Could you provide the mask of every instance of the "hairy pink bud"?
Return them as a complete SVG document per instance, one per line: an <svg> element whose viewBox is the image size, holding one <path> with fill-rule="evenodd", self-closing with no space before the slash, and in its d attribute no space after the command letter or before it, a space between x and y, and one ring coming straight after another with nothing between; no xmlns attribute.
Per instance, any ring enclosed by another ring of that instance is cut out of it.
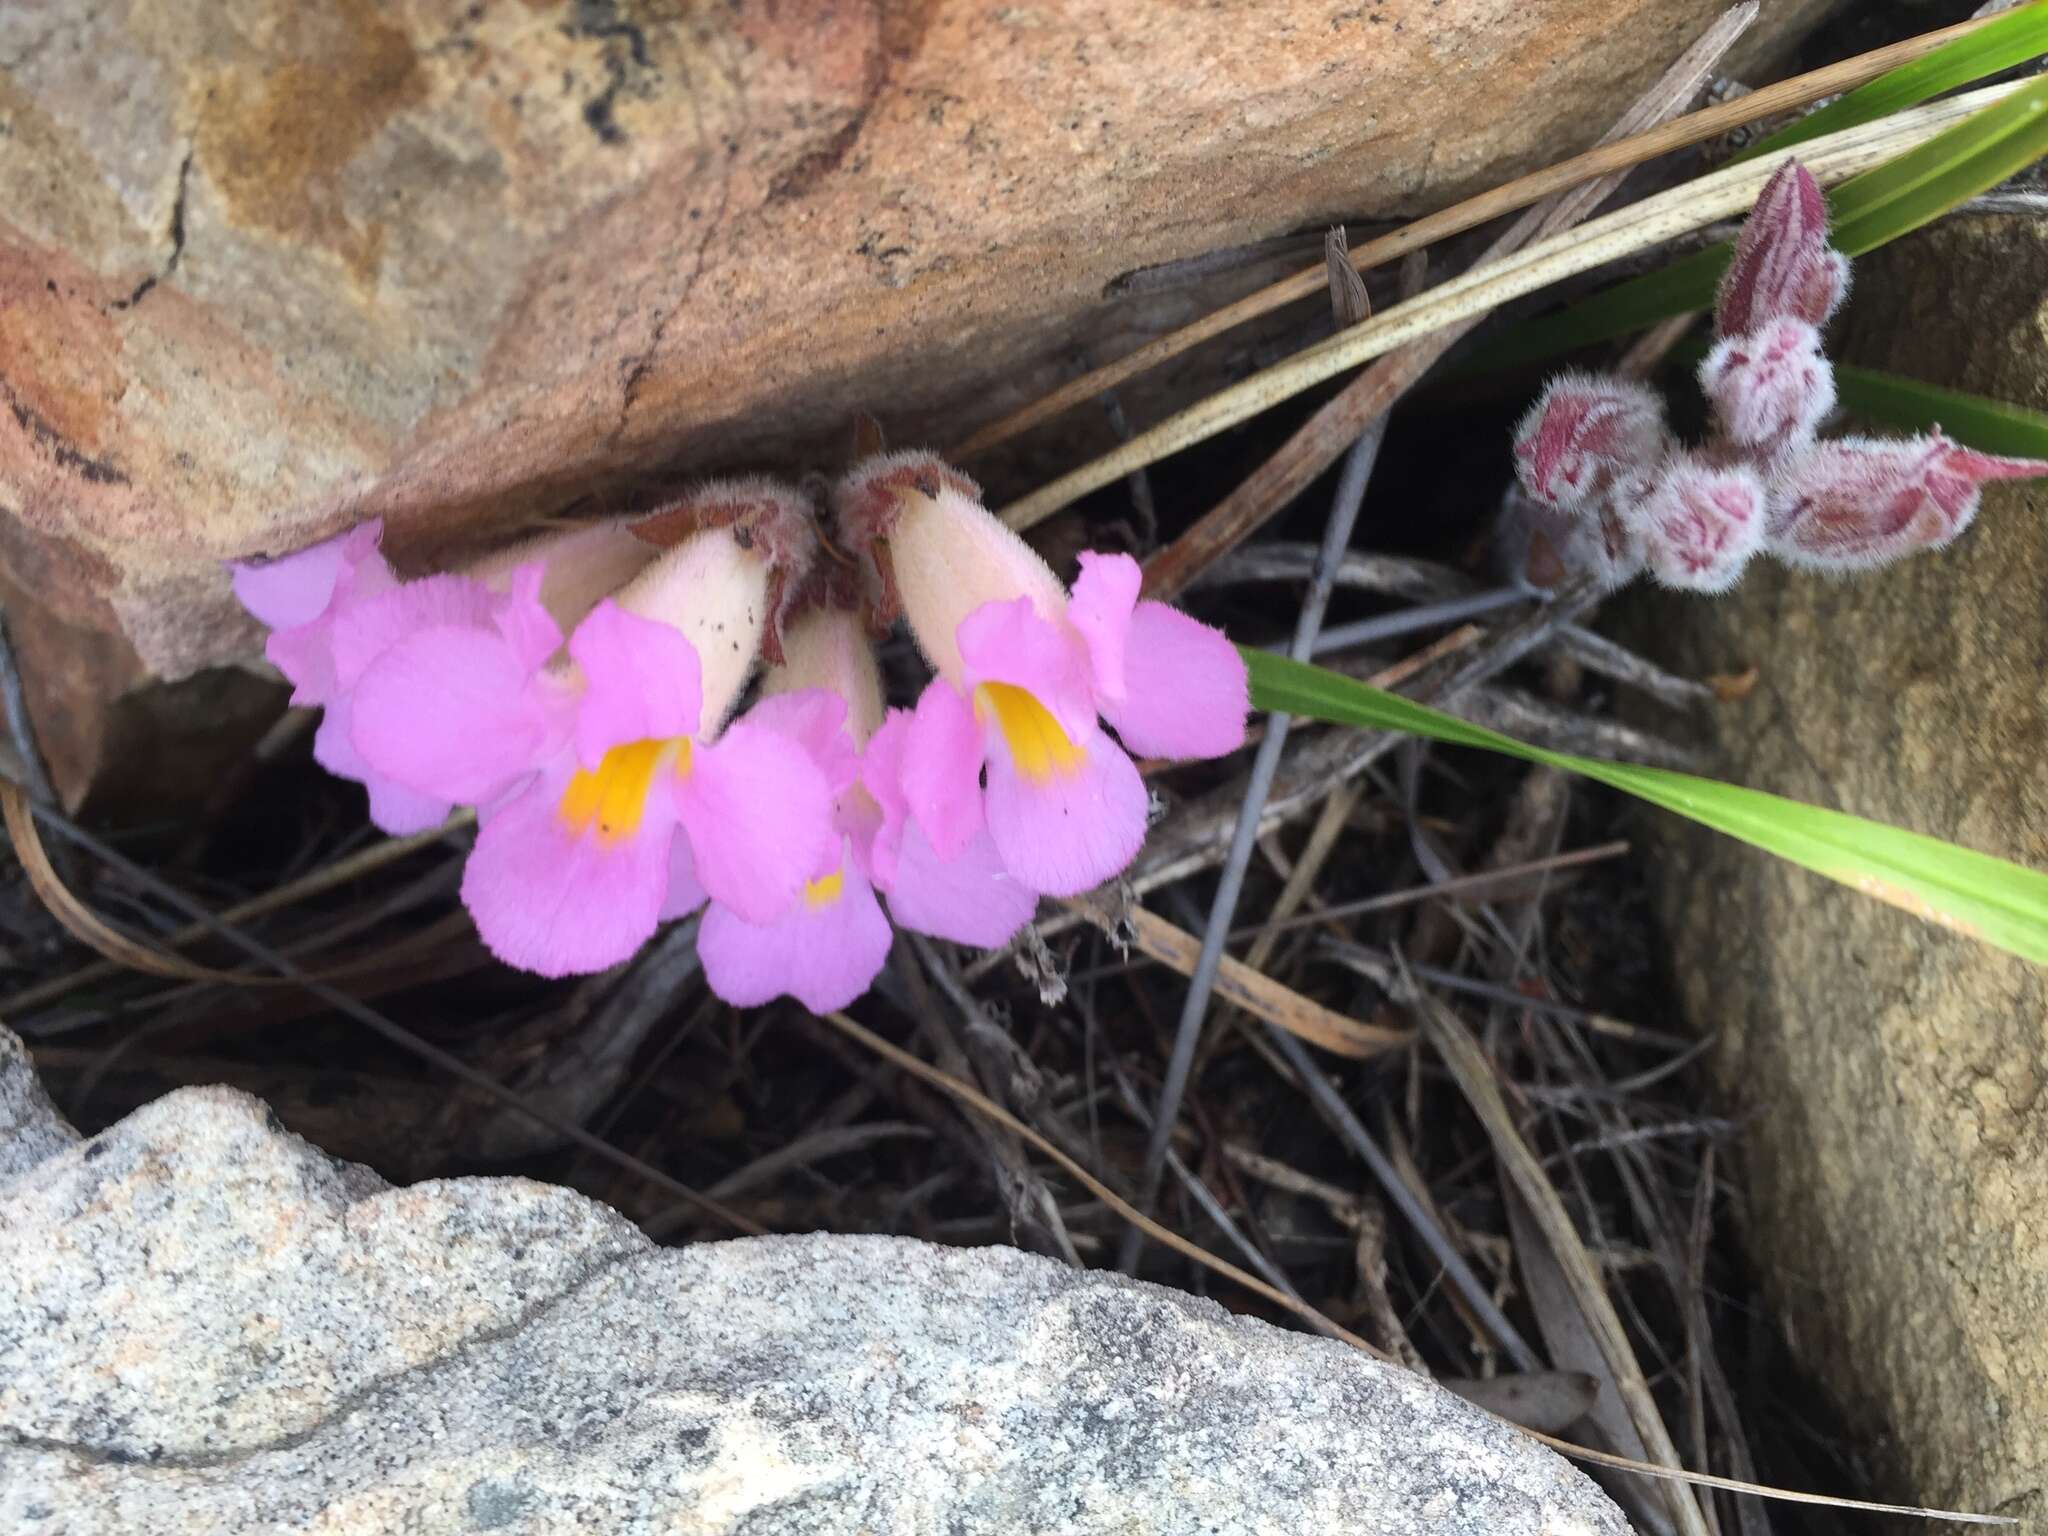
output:
<svg viewBox="0 0 2048 1536"><path fill-rule="evenodd" d="M1752 333L1730 336L1716 345L1701 365L1698 378L1725 436L1740 447L1771 455L1810 438L1837 401L1833 368L1821 352L1820 332L1805 320L1781 316Z"/></svg>
<svg viewBox="0 0 2048 1536"><path fill-rule="evenodd" d="M1820 569L1854 569L1882 565L1914 551L1944 547L1967 527L1979 507L1982 484L1997 480L2048 477L2048 462L1983 454L1955 444L1937 432L1933 436L1895 441L1853 437L1813 444L1784 465L1771 483L1770 548L1789 563Z"/></svg>
<svg viewBox="0 0 2048 1536"><path fill-rule="evenodd" d="M1685 454L1670 459L1647 496L1620 509L1640 541L1647 567L1655 580L1668 587L1711 593L1731 588L1764 541L1765 489L1759 477L1747 467L1714 467Z"/></svg>
<svg viewBox="0 0 2048 1536"><path fill-rule="evenodd" d="M1552 508L1583 507L1613 487L1624 474L1645 470L1665 452L1669 441L1660 398L1646 387L1617 379L1568 374L1554 378L1516 430L1515 453L1517 474L1531 497Z"/></svg>
<svg viewBox="0 0 2048 1536"><path fill-rule="evenodd" d="M1715 317L1717 333L1726 338L1756 331L1770 320L1790 316L1816 326L1824 323L1847 291L1847 263L1827 246L1827 209L1821 189L1811 173L1796 161L1789 161L1767 182L1740 236L1719 292Z"/></svg>
<svg viewBox="0 0 2048 1536"><path fill-rule="evenodd" d="M1829 248L1823 252L1821 258L1809 266L1791 303L1791 315L1819 328L1834 314L1848 294L1851 286L1851 270L1848 258L1838 251Z"/></svg>

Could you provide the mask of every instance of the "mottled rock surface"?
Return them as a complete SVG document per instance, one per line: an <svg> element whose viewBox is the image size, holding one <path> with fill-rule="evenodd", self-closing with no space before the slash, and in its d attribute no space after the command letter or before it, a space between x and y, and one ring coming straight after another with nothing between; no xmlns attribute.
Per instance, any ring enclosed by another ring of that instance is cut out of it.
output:
<svg viewBox="0 0 2048 1536"><path fill-rule="evenodd" d="M1753 1238L1807 1368L1887 1457L1895 1493L1934 1504L2041 1517L2048 1507L2048 1172L2048 973L1725 840L1674 833L1663 861L1664 907L1692 1020L1721 1034L1720 1073L1741 1111ZM1963 843L2040 869L2048 862L2048 491L2039 484L1993 488L1974 526L1950 551L1835 581L1758 562L1736 595L1709 601L1648 597L1669 658L1702 674L1761 666L1754 694L1717 712L1725 774L1746 783ZM2033 217L1961 218L1859 261L1844 360L2048 410L2048 227Z"/></svg>
<svg viewBox="0 0 2048 1536"><path fill-rule="evenodd" d="M27 1533L271 1531L847 1533L1398 1533L1402 1536L1625 1536L1627 1526L1599 1490L1564 1462L1428 1382L1331 1343L1281 1331L1168 1290L1000 1249L961 1250L877 1237L776 1237L662 1250L610 1211L571 1192L514 1179L461 1179L395 1189L279 1130L258 1100L217 1088L175 1092L82 1144L58 1145L0 1186L0 1528Z"/></svg>
<svg viewBox="0 0 2048 1536"><path fill-rule="evenodd" d="M78 1141L78 1133L60 1117L34 1072L33 1065L18 1036L0 1026L0 1181L20 1172Z"/></svg>
<svg viewBox="0 0 2048 1536"><path fill-rule="evenodd" d="M1206 302L1188 288L1112 305L1104 290L1120 274L1341 219L1410 215L1581 147L1721 9L1723 0L1245 0L1194 7L1167 0L647 5L621 0L168 0L9 0L0 13L0 571L54 775L73 794L150 736L113 717L112 701L150 676L175 678L252 651L217 566L222 558L288 551L369 514L387 517L400 558L425 559L662 467L686 473L841 450L852 412L872 409L898 437L948 441L1089 357L1119 352ZM1774 0L1741 57L1784 48L1828 0Z"/></svg>

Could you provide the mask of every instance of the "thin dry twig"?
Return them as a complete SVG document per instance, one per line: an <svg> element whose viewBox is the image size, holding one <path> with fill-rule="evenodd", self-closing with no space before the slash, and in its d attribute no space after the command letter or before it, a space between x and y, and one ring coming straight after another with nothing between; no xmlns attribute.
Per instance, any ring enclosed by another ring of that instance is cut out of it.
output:
<svg viewBox="0 0 2048 1536"><path fill-rule="evenodd" d="M1236 930L1231 937L1270 936L1285 931L1452 895L1467 895L1499 885L1512 885L1529 877L1580 867L1627 854L1631 846L1624 840L1615 840L1588 848L1572 850L1496 868L1490 868L1430 884L1416 886L1350 902L1330 904L1304 916L1292 917L1281 913L1277 904L1271 919Z"/></svg>
<svg viewBox="0 0 2048 1536"><path fill-rule="evenodd" d="M0 716L4 718L26 788L31 797L44 803L55 803L57 797L39 745L27 703L25 687L21 676L4 612L0 612Z"/></svg>
<svg viewBox="0 0 2048 1536"><path fill-rule="evenodd" d="M1762 186L1794 153L1788 152L1732 165L1471 270L1208 397L1003 509L1011 527L1028 528L1076 499L1143 466L1234 426L1332 377L1545 287L1676 238L1751 207ZM1902 112L1798 145L1796 156L1825 186L1883 164L2006 96L2019 87L2007 83ZM1290 476L1319 453L1326 467L1356 434L1355 423L1379 413L1404 384L1392 369L1376 376L1372 394L1357 389L1338 410L1318 414L1286 461ZM1202 565L1190 549L1147 585L1155 594L1172 593ZM1277 467L1259 488L1261 506L1282 476ZM1204 544L1220 550L1233 541L1204 534Z"/></svg>
<svg viewBox="0 0 2048 1536"><path fill-rule="evenodd" d="M1856 87L1979 27L1983 21L1969 21L1898 42L1708 107L1628 139L1604 145L1509 182L1349 251L1346 258L1363 271L1469 230L1593 178L1614 173ZM1287 304L1314 296L1328 281L1320 265L1295 274L1061 386L1035 402L975 432L952 452L957 459L977 455L1215 336Z"/></svg>
<svg viewBox="0 0 2048 1536"><path fill-rule="evenodd" d="M239 923L283 909L362 877L443 840L472 821L474 813L464 809L438 828L407 837L386 839L218 913L220 921ZM118 976L132 967L110 957L19 991L0 1001L0 1017L17 1016L55 1001L80 988ZM191 923L158 941L164 948L181 948L209 936L214 931L205 923ZM228 973L246 981L242 973Z"/></svg>
<svg viewBox="0 0 2048 1536"><path fill-rule="evenodd" d="M1273 1026L1341 1057L1364 1060L1413 1044L1412 1034L1354 1020L1318 1004L1237 960L1224 955L1217 969L1215 991L1225 1000ZM1184 976L1193 974L1201 944L1194 935L1135 903L1119 911L1090 896L1067 901L1068 910L1096 924L1113 938L1126 931L1133 947Z"/></svg>
<svg viewBox="0 0 2048 1536"><path fill-rule="evenodd" d="M1017 1139L978 1119L970 1119L969 1128L986 1147L996 1184L1015 1223L1041 1240L1042 1244L1075 1268L1082 1264L1051 1191L1031 1165ZM953 1075L965 1078L975 1074L969 1057L942 1011L929 1005L928 997L921 999L916 1013L942 1064ZM922 967L973 1024L981 1021L981 1007L939 954L935 946L921 936L912 935L911 947ZM914 992L923 989L923 977L912 966L904 969ZM1000 1089L991 1073L988 1086Z"/></svg>
<svg viewBox="0 0 2048 1536"><path fill-rule="evenodd" d="M1291 727L1291 716L1276 712L1268 715L1204 929L1173 1041L1140 1177L1140 1207L1148 1209L1157 1192L1171 1135L1185 1090L1264 810ZM1301 602L1288 654L1298 661L1309 660L1335 587L1334 570L1351 539L1385 432L1385 417L1365 422L1350 447L1326 523L1319 562ZM1333 305L1342 323L1361 324L1370 311L1363 299L1363 284L1342 260L1342 239L1332 238L1327 251ZM1134 1230L1126 1239L1119 1268L1134 1274L1142 1245ZM1406 289L1419 289L1424 275L1419 255L1404 274ZM1340 280L1338 274L1354 279L1356 292Z"/></svg>
<svg viewBox="0 0 2048 1536"><path fill-rule="evenodd" d="M1599 1273L1541 1165L1516 1126L1487 1059L1460 1019L1411 978L1429 1036L1485 1129L1505 1177L1528 1208L1564 1275L1574 1300L1592 1332L1647 1457L1673 1469L1683 1466ZM1674 1487L1667 1502L1678 1530L1686 1536L1708 1536L1697 1499Z"/></svg>

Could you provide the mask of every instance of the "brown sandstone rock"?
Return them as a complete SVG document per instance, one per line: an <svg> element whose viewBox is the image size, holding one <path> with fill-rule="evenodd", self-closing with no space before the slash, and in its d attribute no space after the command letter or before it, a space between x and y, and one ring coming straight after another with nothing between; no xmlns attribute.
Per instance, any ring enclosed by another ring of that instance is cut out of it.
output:
<svg viewBox="0 0 2048 1536"><path fill-rule="evenodd" d="M1702 834L1670 838L1662 884L1688 1010L1698 1027L1720 1031L1722 1078L1748 1119L1744 1145L1753 1236L1806 1365L1864 1432L1888 1443L1896 1493L1919 1501L2039 1517L2048 1505L2048 1125L2048 973L1726 841ZM1735 596L1709 601L1650 598L1679 662L1700 673L1762 669L1755 692L1718 712L1727 774L1739 781L1964 843L2039 868L2048 862L2048 489L2037 484L1992 490L1973 528L1949 551L1840 581L1758 564ZM1857 263L1857 294L1845 326L1845 360L2048 409L2048 228L2033 217L1959 219Z"/></svg>
<svg viewBox="0 0 2048 1536"><path fill-rule="evenodd" d="M1206 6L1102 0L647 4L632 0L175 0L14 1L0 9L0 595L14 616L56 776L75 795L112 751L106 706L128 688L250 654L255 636L229 605L221 559L291 550L363 516L383 515L401 563L473 542L635 476L816 455L865 407L902 438L947 440L1074 366L1077 355L1131 344L1102 291L1119 273L1346 217L1410 214L1581 147L1720 10L1721 0L1250 0ZM1771 4L1748 54L1793 38L1827 0Z"/></svg>

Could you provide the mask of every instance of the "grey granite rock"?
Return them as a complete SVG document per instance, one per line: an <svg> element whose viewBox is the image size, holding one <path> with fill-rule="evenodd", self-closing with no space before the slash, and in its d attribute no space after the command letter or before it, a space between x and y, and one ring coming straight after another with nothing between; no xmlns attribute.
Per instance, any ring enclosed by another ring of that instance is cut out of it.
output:
<svg viewBox="0 0 2048 1536"><path fill-rule="evenodd" d="M1429 1383L1331 1343L1278 1330L1171 1291L999 1249L960 1250L880 1237L776 1237L661 1250L610 1211L570 1192L512 1179L462 1179L395 1189L281 1131L258 1101L217 1088L176 1092L85 1143L52 1147L0 1186L0 1529L44 1535L98 1532L874 1532L1363 1533L1603 1536L1628 1530L1606 1498L1567 1464Z"/></svg>
<svg viewBox="0 0 2048 1536"><path fill-rule="evenodd" d="M58 1114L36 1076L24 1045L12 1032L0 1026L0 1181L20 1172L79 1140L78 1133Z"/></svg>

